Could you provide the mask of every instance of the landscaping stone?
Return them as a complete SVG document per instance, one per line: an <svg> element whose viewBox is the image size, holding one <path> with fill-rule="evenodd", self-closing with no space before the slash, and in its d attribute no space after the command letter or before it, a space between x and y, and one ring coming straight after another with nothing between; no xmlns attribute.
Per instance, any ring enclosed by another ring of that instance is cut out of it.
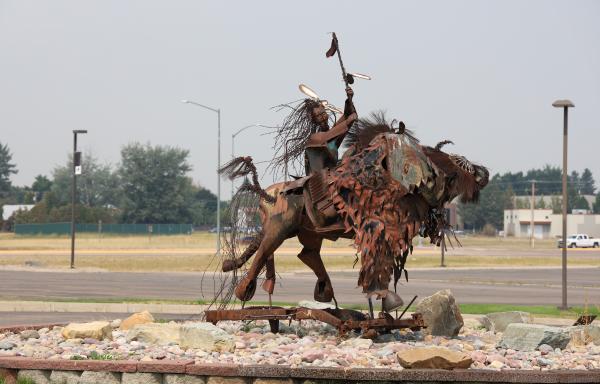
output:
<svg viewBox="0 0 600 384"><path fill-rule="evenodd" d="M103 321L93 321L95 322L81 323L71 323L62 329L62 336L66 339L76 339L93 338L99 340L108 339L112 339L112 328L109 322Z"/></svg>
<svg viewBox="0 0 600 384"><path fill-rule="evenodd" d="M135 313L124 320L120 324L119 329L124 330L129 330L134 326L140 324L152 323L155 321L153 316L147 311Z"/></svg>
<svg viewBox="0 0 600 384"><path fill-rule="evenodd" d="M32 381L36 384L50 384L50 371L42 370L29 370L25 369L18 372L17 378L17 382L22 381L28 380Z"/></svg>
<svg viewBox="0 0 600 384"><path fill-rule="evenodd" d="M82 372L76 371L53 371L50 375L50 384L78 384Z"/></svg>
<svg viewBox="0 0 600 384"><path fill-rule="evenodd" d="M181 374L164 374L163 379L163 384L205 384L206 382L205 377L201 376L197 376Z"/></svg>
<svg viewBox="0 0 600 384"><path fill-rule="evenodd" d="M189 323L181 326L180 345L183 348L199 348L207 351L230 352L234 350L235 346L234 338L222 329L210 323L204 322L199 322L195 323Z"/></svg>
<svg viewBox="0 0 600 384"><path fill-rule="evenodd" d="M158 373L143 373L138 372L134 373L122 373L121 384L162 384L162 375Z"/></svg>
<svg viewBox="0 0 600 384"><path fill-rule="evenodd" d="M434 295L425 298L416 306L415 311L421 313L427 328L423 329L423 334L430 334L434 336L445 336L452 337L457 336L464 324L460 310L451 291L449 290L437 291Z"/></svg>
<svg viewBox="0 0 600 384"><path fill-rule="evenodd" d="M5 341L1 341L0 344L0 350L9 350L15 347L18 344L12 343L14 342Z"/></svg>
<svg viewBox="0 0 600 384"><path fill-rule="evenodd" d="M571 337L571 341L572 345L577 346L584 346L590 343L600 346L600 326L593 324L585 325L567 327L565 330L569 332Z"/></svg>
<svg viewBox="0 0 600 384"><path fill-rule="evenodd" d="M557 348L564 349L570 341L570 336L569 332L562 328L535 324L519 324L516 323L508 325L498 345L502 348L508 348L521 351L533 351L543 344L547 344L553 348Z"/></svg>
<svg viewBox="0 0 600 384"><path fill-rule="evenodd" d="M212 376L207 379L207 384L247 384L247 382L244 378L234 377L224 377Z"/></svg>
<svg viewBox="0 0 600 384"><path fill-rule="evenodd" d="M509 324L516 323L532 323L533 320L531 315L529 313L520 311L509 311L507 312L498 312L490 313L486 315L479 319L480 323L489 331L496 332L504 332L506 328Z"/></svg>
<svg viewBox="0 0 600 384"><path fill-rule="evenodd" d="M84 371L81 376L78 384L120 384L121 380L121 374L116 372L98 371Z"/></svg>
<svg viewBox="0 0 600 384"><path fill-rule="evenodd" d="M253 384L294 384L294 381L291 379L286 379L266 378L258 378L253 381Z"/></svg>
<svg viewBox="0 0 600 384"><path fill-rule="evenodd" d="M39 339L40 337L38 331L34 330L25 330L20 333L20 335L21 339L25 340L33 338L34 339Z"/></svg>
<svg viewBox="0 0 600 384"><path fill-rule="evenodd" d="M470 356L464 353L453 351L447 348L437 347L427 347L425 348L413 348L398 352L397 355L398 360L403 368L424 369L442 369L469 368L473 361Z"/></svg>
<svg viewBox="0 0 600 384"><path fill-rule="evenodd" d="M298 303L298 307L302 307L312 309L335 309L335 305L331 303L326 303L308 300L303 300Z"/></svg>
<svg viewBox="0 0 600 384"><path fill-rule="evenodd" d="M127 341L135 340L150 344L167 345L170 343L178 343L180 335L180 326L176 324L153 323L149 324L136 325L131 329L129 330L126 337Z"/></svg>

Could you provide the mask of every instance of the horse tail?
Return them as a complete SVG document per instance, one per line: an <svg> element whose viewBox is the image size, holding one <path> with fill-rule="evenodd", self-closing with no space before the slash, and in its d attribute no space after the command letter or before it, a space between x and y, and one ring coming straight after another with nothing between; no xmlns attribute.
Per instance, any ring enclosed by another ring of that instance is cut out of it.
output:
<svg viewBox="0 0 600 384"><path fill-rule="evenodd" d="M275 204L276 198L270 195L261 187L259 182L256 168L253 163L252 158L248 156L249 157L237 157L219 169L219 173L227 177L231 180L252 174L252 184L246 183L241 187L239 191L248 191L256 193L261 199L271 204Z"/></svg>

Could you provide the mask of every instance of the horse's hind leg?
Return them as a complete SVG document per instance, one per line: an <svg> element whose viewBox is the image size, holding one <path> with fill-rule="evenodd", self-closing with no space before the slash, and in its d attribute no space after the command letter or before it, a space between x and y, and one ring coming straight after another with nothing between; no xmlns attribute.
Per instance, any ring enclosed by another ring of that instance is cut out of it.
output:
<svg viewBox="0 0 600 384"><path fill-rule="evenodd" d="M298 235L298 239L304 247L297 257L314 272L318 279L314 291L314 300L321 302L329 302L334 298L334 294L331 282L321 258L320 251L323 239L313 233L302 230Z"/></svg>

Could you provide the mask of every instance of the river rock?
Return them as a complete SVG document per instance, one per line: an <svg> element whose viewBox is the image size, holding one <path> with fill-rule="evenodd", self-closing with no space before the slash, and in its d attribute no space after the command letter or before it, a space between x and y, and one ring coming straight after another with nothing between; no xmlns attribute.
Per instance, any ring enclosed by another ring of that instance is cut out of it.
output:
<svg viewBox="0 0 600 384"><path fill-rule="evenodd" d="M38 339L40 338L40 334L35 330L30 330L25 330L20 333L20 335L21 339L26 340L31 339L29 338Z"/></svg>
<svg viewBox="0 0 600 384"><path fill-rule="evenodd" d="M508 325L499 343L499 347L503 348L524 351L533 351L543 344L547 344L553 348L557 348L564 349L570 341L570 335L568 331L563 328L536 324L524 324L514 323Z"/></svg>
<svg viewBox="0 0 600 384"><path fill-rule="evenodd" d="M438 336L442 336L453 337L457 336L464 323L460 310L451 291L449 290L437 291L434 295L425 298L419 302L415 309L415 312L421 313L427 328L423 329L423 333Z"/></svg>
<svg viewBox="0 0 600 384"><path fill-rule="evenodd" d="M446 348L438 347L427 347L425 348L413 348L398 352L397 357L399 362L404 368L425 369L442 369L469 368L473 361L470 356L461 352L453 351Z"/></svg>
<svg viewBox="0 0 600 384"><path fill-rule="evenodd" d="M564 329L569 332L571 337L571 343L575 346L583 346L592 343L600 347L600 326L594 324L585 325L573 326Z"/></svg>
<svg viewBox="0 0 600 384"><path fill-rule="evenodd" d="M298 307L302 307L310 309L335 309L335 305L330 303L326 303L308 300L303 300L298 303Z"/></svg>
<svg viewBox="0 0 600 384"><path fill-rule="evenodd" d="M119 327L120 330L127 330L131 329L134 325L152 323L155 321L153 316L147 311L135 313L122 321Z"/></svg>
<svg viewBox="0 0 600 384"><path fill-rule="evenodd" d="M95 322L81 323L71 323L61 330L62 336L66 339L78 339L93 338L99 340L108 339L112 339L112 328L109 322L105 321L93 321Z"/></svg>
<svg viewBox="0 0 600 384"><path fill-rule="evenodd" d="M506 312L498 312L490 313L486 315L479 319L480 323L489 331L496 332L504 332L506 328L509 324L516 323L532 323L532 317L529 313L520 311L510 311Z"/></svg>
<svg viewBox="0 0 600 384"><path fill-rule="evenodd" d="M16 344L12 342L8 341L0 341L0 350L10 350L16 346Z"/></svg>
<svg viewBox="0 0 600 384"><path fill-rule="evenodd" d="M146 324L139 324L132 327L128 332L125 339L128 341L136 340L150 344L167 345L171 343L179 343L180 339L180 330L181 326L176 324L154 323L150 323Z"/></svg>

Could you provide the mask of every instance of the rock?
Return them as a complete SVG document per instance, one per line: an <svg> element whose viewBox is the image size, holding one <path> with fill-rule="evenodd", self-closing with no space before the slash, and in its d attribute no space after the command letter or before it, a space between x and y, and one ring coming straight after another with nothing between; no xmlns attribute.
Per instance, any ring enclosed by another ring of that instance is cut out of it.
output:
<svg viewBox="0 0 600 384"><path fill-rule="evenodd" d="M303 300L298 303L298 307L302 307L310 309L335 309L335 305L330 303L326 303L308 300Z"/></svg>
<svg viewBox="0 0 600 384"><path fill-rule="evenodd" d="M78 384L80 378L81 372L75 371L53 371L50 375L50 384Z"/></svg>
<svg viewBox="0 0 600 384"><path fill-rule="evenodd" d="M24 369L26 370L20 370L17 375L17 383L28 383L32 382L36 384L50 384L50 371L40 370L30 370Z"/></svg>
<svg viewBox="0 0 600 384"><path fill-rule="evenodd" d="M324 356L322 352L317 350L309 350L302 353L302 361L311 363L318 359L323 359Z"/></svg>
<svg viewBox="0 0 600 384"><path fill-rule="evenodd" d="M523 351L533 351L543 344L546 344L553 348L557 348L564 349L570 341L570 336L569 332L562 328L535 324L522 324L514 323L508 325L498 345L503 348L508 348Z"/></svg>
<svg viewBox="0 0 600 384"><path fill-rule="evenodd" d="M504 365L504 363L500 361L496 360L493 360L489 365L489 367L496 369L501 369Z"/></svg>
<svg viewBox="0 0 600 384"><path fill-rule="evenodd" d="M510 311L506 312L498 312L490 313L486 315L479 319L479 321L488 331L497 332L504 332L506 328L509 324L516 323L532 323L532 317L529 313L520 311Z"/></svg>
<svg viewBox="0 0 600 384"><path fill-rule="evenodd" d="M419 302L415 309L415 312L421 313L427 328L423 329L424 333L436 336L444 336L453 337L457 336L464 323L460 310L450 290L437 291L434 295L425 298Z"/></svg>
<svg viewBox="0 0 600 384"><path fill-rule="evenodd" d="M247 382L245 378L237 377L226 377L212 376L207 378L207 384L247 384Z"/></svg>
<svg viewBox="0 0 600 384"><path fill-rule="evenodd" d="M93 338L99 340L108 339L112 339L112 328L109 322L105 321L93 321L95 322L83 323L71 323L62 329L61 335L66 339L76 339Z"/></svg>
<svg viewBox="0 0 600 384"><path fill-rule="evenodd" d="M0 344L0 350L9 350L15 347L16 345L15 343L7 341L1 341Z"/></svg>
<svg viewBox="0 0 600 384"><path fill-rule="evenodd" d="M137 372L135 373L123 373L122 376L121 384L162 384L162 378L161 374L157 373L145 373Z"/></svg>
<svg viewBox="0 0 600 384"><path fill-rule="evenodd" d="M370 339L356 338L351 338L353 339L349 339L342 342L337 346L340 348L349 348L347 347L362 349L369 349L373 343L374 342Z"/></svg>
<svg viewBox="0 0 600 384"><path fill-rule="evenodd" d="M21 339L26 340L33 338L34 339L38 339L40 338L40 334L35 330L25 330L20 333L20 335Z"/></svg>
<svg viewBox="0 0 600 384"><path fill-rule="evenodd" d="M276 378L258 378L253 381L253 384L294 384L293 380L289 378L285 379L281 378L282 379Z"/></svg>
<svg viewBox="0 0 600 384"><path fill-rule="evenodd" d="M588 325L584 325L568 327L564 329L569 332L571 337L571 343L575 346L584 346L590 343L600 346L600 326L593 324Z"/></svg>
<svg viewBox="0 0 600 384"><path fill-rule="evenodd" d="M205 384L205 378L201 376L197 376L181 374L164 374L163 379L163 384Z"/></svg>
<svg viewBox="0 0 600 384"><path fill-rule="evenodd" d="M235 347L235 342L233 337L220 328L210 323L203 322L202 322L184 324L181 328L181 339L180 346L185 349L192 348L202 349L208 351L233 352Z"/></svg>
<svg viewBox="0 0 600 384"><path fill-rule="evenodd" d="M113 319L115 320L111 321L111 327L114 329L119 328L122 322L122 320L120 319Z"/></svg>
<svg viewBox="0 0 600 384"><path fill-rule="evenodd" d="M129 330L135 325L141 324L152 323L155 321L153 316L147 311L135 313L122 321L119 327L120 330Z"/></svg>
<svg viewBox="0 0 600 384"><path fill-rule="evenodd" d="M553 363L553 361L549 359L541 357L537 357L537 359L536 359L539 366L543 367L547 366L551 366Z"/></svg>
<svg viewBox="0 0 600 384"><path fill-rule="evenodd" d="M98 383L107 384L120 384L121 378L121 373L116 372L100 371L84 371L80 377L78 384L100 384Z"/></svg>
<svg viewBox="0 0 600 384"><path fill-rule="evenodd" d="M193 348L201 349L206 351L231 352L235 349L235 342L233 337L221 329L210 323L200 322L180 325L176 324L157 324L155 323L136 325L127 332L127 341L135 340L153 344L163 345L178 344L184 349Z"/></svg>
<svg viewBox="0 0 600 384"><path fill-rule="evenodd" d="M446 348L438 347L428 347L424 348L413 348L403 351L397 353L398 362L405 368L424 369L442 369L469 368L473 361L469 355L459 352L452 351Z"/></svg>
<svg viewBox="0 0 600 384"><path fill-rule="evenodd" d="M547 344L542 344L537 348L540 352L542 355L546 355L550 353L554 352L554 348L551 346Z"/></svg>

